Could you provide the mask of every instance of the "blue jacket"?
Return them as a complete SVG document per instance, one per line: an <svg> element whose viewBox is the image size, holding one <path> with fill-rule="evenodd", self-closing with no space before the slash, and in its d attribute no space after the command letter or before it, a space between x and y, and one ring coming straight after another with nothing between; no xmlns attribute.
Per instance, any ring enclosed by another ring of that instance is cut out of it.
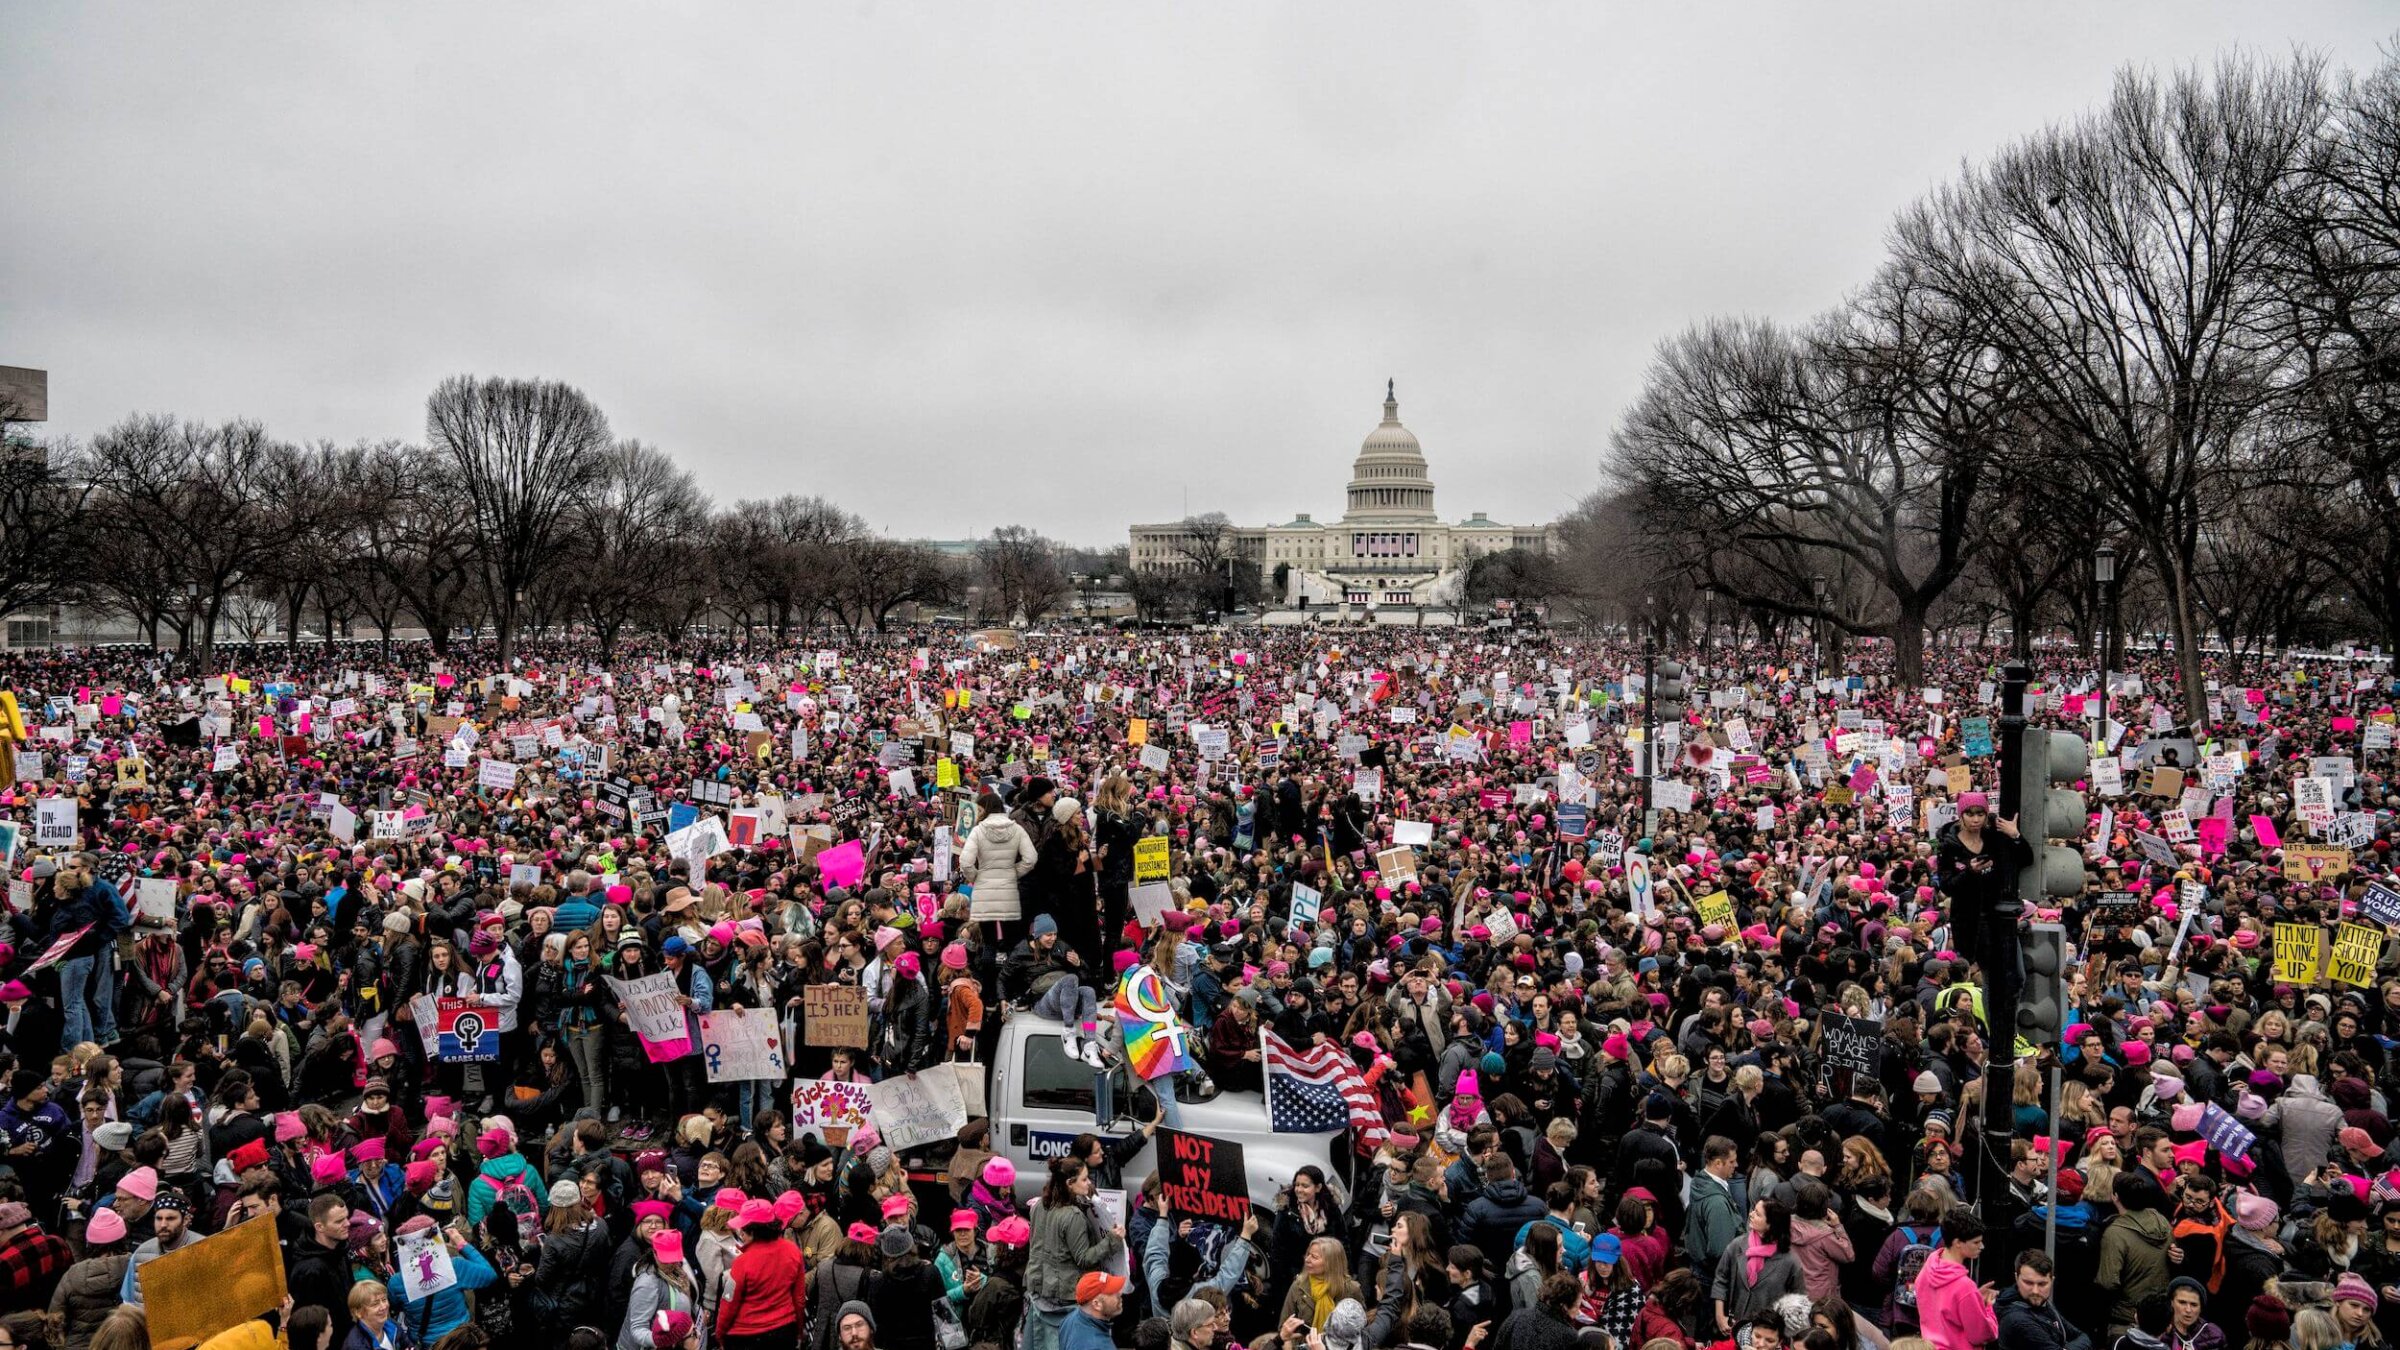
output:
<svg viewBox="0 0 2400 1350"><path fill-rule="evenodd" d="M123 898L112 882L96 877L83 891L72 897L62 897L52 915L51 941L88 926L93 930L69 952L70 957L83 957L96 951L115 934L132 928L132 920Z"/></svg>
<svg viewBox="0 0 2400 1350"><path fill-rule="evenodd" d="M469 1320L466 1292L491 1285L500 1277L479 1251L470 1245L454 1253L453 1262L458 1284L412 1303L406 1301L405 1277L396 1272L388 1280L388 1296L396 1311L395 1315L419 1345L430 1345Z"/></svg>
<svg viewBox="0 0 2400 1350"><path fill-rule="evenodd" d="M599 921L600 907L587 896L578 896L567 900L558 905L553 916L553 931L568 933L588 928Z"/></svg>
<svg viewBox="0 0 2400 1350"><path fill-rule="evenodd" d="M1067 1315L1060 1328L1057 1343L1059 1350L1114 1350L1114 1344L1108 1324L1095 1319L1078 1307Z"/></svg>

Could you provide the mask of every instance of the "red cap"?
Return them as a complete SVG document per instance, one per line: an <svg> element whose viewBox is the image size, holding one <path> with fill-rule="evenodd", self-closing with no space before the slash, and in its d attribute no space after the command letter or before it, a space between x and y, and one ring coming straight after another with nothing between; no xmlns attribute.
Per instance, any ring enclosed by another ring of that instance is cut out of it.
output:
<svg viewBox="0 0 2400 1350"><path fill-rule="evenodd" d="M1089 1302L1097 1298L1123 1291L1128 1283L1126 1278L1103 1271L1092 1271L1084 1274L1076 1284L1076 1301L1080 1304Z"/></svg>

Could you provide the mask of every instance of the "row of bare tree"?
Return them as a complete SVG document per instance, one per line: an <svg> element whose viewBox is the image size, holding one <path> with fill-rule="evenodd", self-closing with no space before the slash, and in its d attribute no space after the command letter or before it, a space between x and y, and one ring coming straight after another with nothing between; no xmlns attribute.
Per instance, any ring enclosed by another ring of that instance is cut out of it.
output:
<svg viewBox="0 0 2400 1350"><path fill-rule="evenodd" d="M1604 459L1604 488L1569 518L1561 589L1627 618L1638 595L1685 614L1698 608L1891 640L1903 680L1916 679L1928 629L2000 619L2022 644L2063 624L2087 636L2099 621L2094 552L2114 547L2126 605L2145 607L2180 654L2184 700L2199 715L2201 644L2293 643L2331 625L2400 647L2400 93L2400 60L2352 77L2306 57L2226 60L2207 72L2122 73L2105 108L2015 143L1901 214L1880 271L1835 311L1800 327L1749 319L1708 321L1665 343Z"/></svg>
<svg viewBox="0 0 2400 1350"><path fill-rule="evenodd" d="M456 377L429 396L424 444L293 445L244 420L212 426L155 415L129 416L85 445L12 443L0 462L0 614L60 603L87 604L125 614L154 642L182 642L211 670L220 638L245 635L241 615L272 612L288 643L303 633L379 635L418 626L446 653L463 627L496 637L504 662L524 630L576 626L609 651L631 630L679 637L698 624L719 624L782 637L815 624L880 628L904 605L976 604L982 614L1038 619L1066 603L1072 557L1020 526L998 530L968 557L874 535L859 518L820 498L792 495L716 508L691 473L659 448L613 436L603 413L579 390L554 382Z"/></svg>

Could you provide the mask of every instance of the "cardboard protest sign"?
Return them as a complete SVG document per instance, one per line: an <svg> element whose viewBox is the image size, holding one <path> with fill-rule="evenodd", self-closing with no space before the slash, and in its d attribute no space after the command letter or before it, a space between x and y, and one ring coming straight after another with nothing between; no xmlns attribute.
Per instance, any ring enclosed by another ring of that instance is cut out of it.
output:
<svg viewBox="0 0 2400 1350"><path fill-rule="evenodd" d="M700 1015L700 1046L709 1083L755 1080L782 1081L786 1068L777 1020L766 1012L739 1008Z"/></svg>
<svg viewBox="0 0 2400 1350"><path fill-rule="evenodd" d="M1251 1201L1242 1148L1239 1144L1162 1126L1155 1136L1157 1168L1161 1178L1161 1188L1177 1217L1204 1218L1237 1228L1250 1213Z"/></svg>
<svg viewBox="0 0 2400 1350"><path fill-rule="evenodd" d="M1133 851L1135 884L1168 881L1170 873L1170 841L1161 836L1147 836L1136 840Z"/></svg>
<svg viewBox="0 0 2400 1350"><path fill-rule="evenodd" d="M1863 1078L1871 1082L1879 1075L1883 1048L1883 1027L1877 1020L1828 1013L1823 1018L1822 1075L1836 1096L1846 1098L1855 1082Z"/></svg>
<svg viewBox="0 0 2400 1350"><path fill-rule="evenodd" d="M286 1294L285 1272L274 1217L263 1215L146 1262L136 1276L148 1318L149 1344L156 1350L184 1350L281 1306Z"/></svg>
<svg viewBox="0 0 2400 1350"><path fill-rule="evenodd" d="M490 1062L498 1059L500 1036L496 1015L478 1001L455 997L444 997L436 1000L437 1058L445 1062Z"/></svg>
<svg viewBox="0 0 2400 1350"><path fill-rule="evenodd" d="M837 1146L846 1143L848 1132L868 1123L872 1105L865 1085L824 1080L800 1080L792 1089L793 1133L799 1135L814 1129L827 1144Z"/></svg>
<svg viewBox="0 0 2400 1350"><path fill-rule="evenodd" d="M869 1028L866 990L857 986L832 984L810 984L803 986L803 1043L808 1046L865 1048L868 1044Z"/></svg>
<svg viewBox="0 0 2400 1350"><path fill-rule="evenodd" d="M398 1239L394 1255L403 1279L406 1299L412 1303L456 1286L458 1282L450 1250L439 1229L416 1233Z"/></svg>
<svg viewBox="0 0 2400 1350"><path fill-rule="evenodd" d="M1417 879L1416 856L1413 847L1403 845L1379 851L1376 856L1378 869L1384 884L1395 889Z"/></svg>
<svg viewBox="0 0 2400 1350"><path fill-rule="evenodd" d="M693 1052L688 1025L671 973L661 972L630 981L608 977L609 986L626 1010L628 1024L634 1031L651 1063L671 1062Z"/></svg>
<svg viewBox="0 0 2400 1350"><path fill-rule="evenodd" d="M2320 925L2309 923L2276 923L2275 934L2274 981L2303 987L2315 985L2324 969L2328 936Z"/></svg>
<svg viewBox="0 0 2400 1350"><path fill-rule="evenodd" d="M2283 872L2288 879L2311 883L2329 880L2347 874L2352 868L2352 855L2348 848L2296 845L2284 849Z"/></svg>
<svg viewBox="0 0 2400 1350"><path fill-rule="evenodd" d="M872 1119L885 1143L896 1150L905 1150L954 1136L968 1121L968 1110L955 1073L946 1065L921 1073L913 1073L867 1085Z"/></svg>
<svg viewBox="0 0 2400 1350"><path fill-rule="evenodd" d="M1157 927L1164 915L1174 904L1173 891L1165 881L1135 885L1129 889L1129 904L1138 922L1145 930Z"/></svg>
<svg viewBox="0 0 2400 1350"><path fill-rule="evenodd" d="M2376 968L2385 947L2386 934L2378 929L2354 923L2342 923L2337 930L2327 974L2332 981L2361 988L2370 987L2375 981Z"/></svg>

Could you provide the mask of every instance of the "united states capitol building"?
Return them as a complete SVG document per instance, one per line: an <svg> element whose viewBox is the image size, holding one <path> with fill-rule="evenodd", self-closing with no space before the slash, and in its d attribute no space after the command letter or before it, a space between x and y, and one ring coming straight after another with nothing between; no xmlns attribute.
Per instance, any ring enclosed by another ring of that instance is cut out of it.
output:
<svg viewBox="0 0 2400 1350"><path fill-rule="evenodd" d="M1400 422L1395 388L1388 382L1380 423L1367 435L1353 462L1345 510L1339 520L1321 522L1304 513L1281 525L1231 528L1221 548L1240 564L1254 565L1283 606L1306 609L1439 607L1459 604L1467 570L1475 558L1513 549L1546 552L1555 549L1555 527L1502 524L1479 512L1453 524L1437 516L1433 484L1419 439ZM1130 527L1130 562L1138 570L1188 570L1196 567L1193 531L1184 521Z"/></svg>

